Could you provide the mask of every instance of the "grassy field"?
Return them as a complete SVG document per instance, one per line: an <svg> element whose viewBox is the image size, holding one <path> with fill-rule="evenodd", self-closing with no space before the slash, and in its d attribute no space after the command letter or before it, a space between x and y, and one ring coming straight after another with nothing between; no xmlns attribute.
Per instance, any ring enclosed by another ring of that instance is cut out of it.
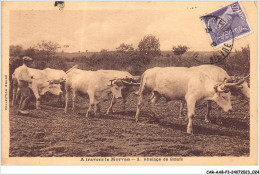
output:
<svg viewBox="0 0 260 175"><path fill-rule="evenodd" d="M135 114L137 98L133 95L127 98L126 110L122 111L122 104L120 101L115 104L112 114L108 115L101 114L96 117L85 118L85 114L88 106L88 98L77 97L77 113L72 113L64 114L62 107L57 105L57 99L53 97L43 103L41 110L32 109L28 116L17 115L16 108L10 108L10 156L13 157L58 157L67 156L71 157L111 156L249 156L249 148L250 144L249 135L249 102L239 97L232 97L233 112L227 113L221 111L215 103L211 112L211 116L217 116L220 111L221 117L214 123L205 123L204 116L206 112L206 104L201 102L197 104L194 122L194 135L190 135L186 134L186 128L187 124L186 115L186 106L183 119L178 117L179 101L172 101L167 103L163 97L156 106L157 116L160 121L155 121L150 117L151 113L150 105L146 98L140 117L140 122L136 123L134 118ZM108 101L101 104L101 111L104 113L110 103Z"/></svg>

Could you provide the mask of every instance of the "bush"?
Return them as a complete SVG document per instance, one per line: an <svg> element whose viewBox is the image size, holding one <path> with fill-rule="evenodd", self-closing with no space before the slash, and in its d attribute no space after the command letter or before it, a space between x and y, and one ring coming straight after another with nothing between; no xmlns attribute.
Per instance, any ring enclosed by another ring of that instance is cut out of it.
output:
<svg viewBox="0 0 260 175"><path fill-rule="evenodd" d="M160 45L159 38L157 38L153 35L146 35L148 36L144 36L144 38L139 42L138 47L138 51L144 55L153 56L151 57L159 56L161 53L160 49Z"/></svg>
<svg viewBox="0 0 260 175"><path fill-rule="evenodd" d="M48 62L49 63L45 62L45 68L59 69L65 71L66 71L70 68L68 64L60 57L55 57Z"/></svg>
<svg viewBox="0 0 260 175"><path fill-rule="evenodd" d="M181 55L185 53L189 50L189 47L180 45L178 47L174 46L172 48L174 55Z"/></svg>
<svg viewBox="0 0 260 175"><path fill-rule="evenodd" d="M243 48L242 46L241 51L234 50L236 51L231 53L230 54L224 61L217 64L219 66L226 70L229 75L233 75L242 76L248 75L250 72L250 49L249 45L244 47Z"/></svg>

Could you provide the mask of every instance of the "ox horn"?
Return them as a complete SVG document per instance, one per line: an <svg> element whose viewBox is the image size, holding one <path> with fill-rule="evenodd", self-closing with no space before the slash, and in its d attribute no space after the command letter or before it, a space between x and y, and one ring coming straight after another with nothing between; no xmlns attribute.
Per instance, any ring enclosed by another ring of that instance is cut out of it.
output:
<svg viewBox="0 0 260 175"><path fill-rule="evenodd" d="M226 83L229 81L224 81L224 83L220 84L218 84L214 87L216 91L221 92L225 92L229 91L229 88L234 87L241 88L241 84L246 80L244 79L240 79L240 80L234 83Z"/></svg>
<svg viewBox="0 0 260 175"><path fill-rule="evenodd" d="M240 85L245 81L245 79L241 79L237 82L233 83L226 83L222 84L225 86L223 87L228 87L226 88Z"/></svg>
<svg viewBox="0 0 260 175"><path fill-rule="evenodd" d="M249 74L243 77L237 77L237 79L244 79L245 80L251 75Z"/></svg>
<svg viewBox="0 0 260 175"><path fill-rule="evenodd" d="M141 79L141 76L133 76L132 79L137 80Z"/></svg>
<svg viewBox="0 0 260 175"><path fill-rule="evenodd" d="M48 84L59 84L66 81L67 80L61 79L63 80L50 80L46 81L50 83Z"/></svg>
<svg viewBox="0 0 260 175"><path fill-rule="evenodd" d="M251 74L246 75L245 77L235 76L230 76L230 78L224 80L225 83L234 83L242 81L241 80L245 81L250 75Z"/></svg>
<svg viewBox="0 0 260 175"><path fill-rule="evenodd" d="M79 65L77 64L73 66L73 67L66 71L66 74L70 72L72 69L77 68L78 68Z"/></svg>
<svg viewBox="0 0 260 175"><path fill-rule="evenodd" d="M140 83L136 83L132 81L130 82L123 80L122 81L123 83L131 85L140 85ZM135 78L130 78L133 79Z"/></svg>

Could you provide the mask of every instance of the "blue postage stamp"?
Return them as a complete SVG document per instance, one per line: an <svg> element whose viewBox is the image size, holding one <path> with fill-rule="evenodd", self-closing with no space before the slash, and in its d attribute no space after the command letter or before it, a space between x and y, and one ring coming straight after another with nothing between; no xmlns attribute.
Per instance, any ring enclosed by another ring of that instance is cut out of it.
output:
<svg viewBox="0 0 260 175"><path fill-rule="evenodd" d="M206 30L210 37L212 41L212 45L214 46L218 46L226 42L239 38L248 34L252 32L252 31L247 20L245 13L242 8L241 4L239 2L235 2L231 4L215 11L207 15L201 17L201 18L203 22L206 27Z"/></svg>

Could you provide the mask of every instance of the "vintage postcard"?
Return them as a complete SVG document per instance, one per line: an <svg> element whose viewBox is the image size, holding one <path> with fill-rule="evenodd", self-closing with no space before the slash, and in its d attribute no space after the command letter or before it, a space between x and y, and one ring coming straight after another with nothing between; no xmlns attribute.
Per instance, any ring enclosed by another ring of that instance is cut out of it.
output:
<svg viewBox="0 0 260 175"><path fill-rule="evenodd" d="M2 2L2 58L1 62L2 108L2 165L258 165L258 54L258 1L228 1L198 2L194 1L172 2L57 2Z"/></svg>

